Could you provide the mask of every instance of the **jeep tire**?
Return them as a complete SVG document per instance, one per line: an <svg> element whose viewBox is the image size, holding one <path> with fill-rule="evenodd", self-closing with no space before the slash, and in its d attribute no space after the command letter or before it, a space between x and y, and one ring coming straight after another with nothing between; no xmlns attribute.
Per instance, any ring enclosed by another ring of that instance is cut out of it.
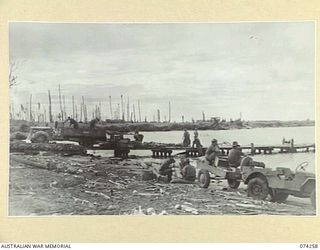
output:
<svg viewBox="0 0 320 250"><path fill-rule="evenodd" d="M247 192L248 196L258 200L265 200L267 197L269 193L269 191L268 184L266 180L260 177L256 177L249 180L247 188Z"/></svg>
<svg viewBox="0 0 320 250"><path fill-rule="evenodd" d="M199 186L202 188L208 188L208 185L209 187L211 181L210 176L210 174L208 170L200 170L198 174L198 178Z"/></svg>

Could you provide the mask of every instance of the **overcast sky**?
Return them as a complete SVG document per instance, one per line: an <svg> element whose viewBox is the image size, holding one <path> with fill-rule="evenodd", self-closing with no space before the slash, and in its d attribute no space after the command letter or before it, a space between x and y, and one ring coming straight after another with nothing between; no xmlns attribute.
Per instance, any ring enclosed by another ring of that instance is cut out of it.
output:
<svg viewBox="0 0 320 250"><path fill-rule="evenodd" d="M17 73L19 84L11 89L12 99L16 106L27 103L31 92L34 102L40 102L46 106L48 102L47 91L51 90L54 101L54 110L58 111L58 85L61 84L62 94L66 96L67 112L72 113L71 96L74 95L76 102L80 103L81 96L85 96L90 109L101 101L103 117L110 117L108 98L112 95L115 110L121 94L137 106L137 100L140 99L142 117L147 116L150 121L158 108L163 119L168 113L168 101L172 104L172 120L181 121L181 114L187 120L203 118L200 112L204 111L207 117L216 116L237 119L241 111L244 120L288 120L314 118L314 38L314 22L287 22L276 23L266 22L264 23L216 23L122 24L108 23L100 24L10 23L10 60L21 62Z"/></svg>

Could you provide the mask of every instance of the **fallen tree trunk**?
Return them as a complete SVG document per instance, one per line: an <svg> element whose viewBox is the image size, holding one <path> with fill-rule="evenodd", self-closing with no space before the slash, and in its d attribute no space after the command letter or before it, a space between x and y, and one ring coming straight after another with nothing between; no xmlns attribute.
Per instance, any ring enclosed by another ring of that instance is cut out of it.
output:
<svg viewBox="0 0 320 250"><path fill-rule="evenodd" d="M10 155L10 160L14 161L18 163L24 164L32 167L44 169L51 170L56 168L56 166L51 163L49 163L45 164L30 160L24 158L17 155Z"/></svg>
<svg viewBox="0 0 320 250"><path fill-rule="evenodd" d="M83 146L79 145L70 144L56 143L27 143L23 142L19 141L21 142L10 142L10 152L33 152L46 151L58 153L77 154L86 154L86 150Z"/></svg>

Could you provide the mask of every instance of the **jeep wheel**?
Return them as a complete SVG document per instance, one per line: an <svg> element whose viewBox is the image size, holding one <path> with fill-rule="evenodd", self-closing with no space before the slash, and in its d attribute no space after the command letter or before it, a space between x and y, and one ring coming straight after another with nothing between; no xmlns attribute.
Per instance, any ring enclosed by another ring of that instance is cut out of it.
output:
<svg viewBox="0 0 320 250"><path fill-rule="evenodd" d="M275 189L272 189L270 193L271 193L271 200L272 202L283 203L288 198L289 194L285 193Z"/></svg>
<svg viewBox="0 0 320 250"><path fill-rule="evenodd" d="M247 191L248 196L259 200L265 200L267 197L269 193L268 185L266 180L265 180L261 178L257 177L252 179L251 179L248 184Z"/></svg>
<svg viewBox="0 0 320 250"><path fill-rule="evenodd" d="M202 188L208 188L208 185L209 187L211 181L209 171L207 170L200 170L198 176L199 186Z"/></svg>
<svg viewBox="0 0 320 250"><path fill-rule="evenodd" d="M311 203L314 209L316 209L316 198L315 189L314 189L311 194L310 197Z"/></svg>
<svg viewBox="0 0 320 250"><path fill-rule="evenodd" d="M237 189L240 185L240 180L234 179L227 179L229 187L233 189Z"/></svg>

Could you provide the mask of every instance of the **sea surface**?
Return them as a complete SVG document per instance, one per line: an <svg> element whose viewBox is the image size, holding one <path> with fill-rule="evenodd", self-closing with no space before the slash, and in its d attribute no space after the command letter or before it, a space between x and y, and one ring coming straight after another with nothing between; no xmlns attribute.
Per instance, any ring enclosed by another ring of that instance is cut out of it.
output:
<svg viewBox="0 0 320 250"><path fill-rule="evenodd" d="M315 143L315 127L292 127L270 128L237 129L233 130L212 130L198 131L201 144L206 147L208 146L213 138L217 139L219 143L225 142L226 143L231 143L236 140L241 145L248 145L253 142L256 146L261 145L281 145L284 137L287 140L294 139L294 144L311 144ZM307 171L310 172L315 172L315 152L310 152L308 153L281 154L263 155L255 155L254 158L257 161L263 161L267 167L273 168L280 167L288 167L294 170L301 162L308 162ZM144 142L178 143L182 143L183 131L167 131L165 132L141 132L144 136ZM147 150L133 150L129 153L141 156L146 156L151 155L151 151ZM114 151L107 151L95 150L94 153L104 156L112 156ZM191 142L193 139L193 131L189 131L191 138ZM177 151L173 153L178 153L182 151Z"/></svg>

